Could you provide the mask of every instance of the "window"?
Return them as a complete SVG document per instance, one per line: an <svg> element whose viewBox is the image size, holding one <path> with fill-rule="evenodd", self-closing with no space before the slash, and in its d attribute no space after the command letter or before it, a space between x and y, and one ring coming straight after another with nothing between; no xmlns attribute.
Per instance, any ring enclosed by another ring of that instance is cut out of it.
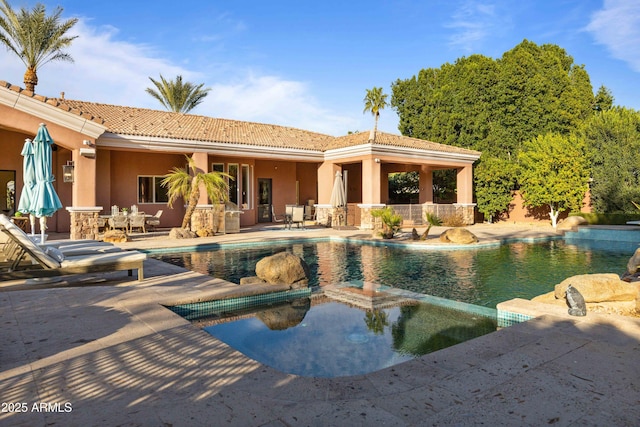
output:
<svg viewBox="0 0 640 427"><path fill-rule="evenodd" d="M229 181L229 201L234 203L238 206L238 200L239 200L238 196L239 184L238 164L228 164L228 173L231 178Z"/></svg>
<svg viewBox="0 0 640 427"><path fill-rule="evenodd" d="M164 176L138 176L138 203L168 203L168 194L166 188L162 187L161 182Z"/></svg>
<svg viewBox="0 0 640 427"><path fill-rule="evenodd" d="M235 163L229 163L227 166L227 174L231 177L228 181L229 189L229 201L237 205L241 209L251 209L252 205L251 201L252 195L251 166L244 164L240 165ZM225 163L211 163L211 171L223 173L225 169Z"/></svg>
<svg viewBox="0 0 640 427"><path fill-rule="evenodd" d="M241 167L242 178L241 185L241 209L249 209L251 206L250 199L251 201L250 186L250 170L249 165L244 165L244 163Z"/></svg>

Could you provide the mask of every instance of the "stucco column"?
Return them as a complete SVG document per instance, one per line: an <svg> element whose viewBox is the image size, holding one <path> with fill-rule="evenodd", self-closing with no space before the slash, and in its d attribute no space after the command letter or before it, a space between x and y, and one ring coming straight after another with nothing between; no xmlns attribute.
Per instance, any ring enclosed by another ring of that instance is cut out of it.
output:
<svg viewBox="0 0 640 427"><path fill-rule="evenodd" d="M380 163L375 161L373 157L362 160L362 204L376 204L376 205L381 203L381 170Z"/></svg>
<svg viewBox="0 0 640 427"><path fill-rule="evenodd" d="M197 152L192 155L196 168L197 168L196 173L205 173L209 172L208 159L208 154L205 152ZM198 201L198 205L206 205L210 203L207 195L205 186L202 183L199 188L200 192Z"/></svg>
<svg viewBox="0 0 640 427"><path fill-rule="evenodd" d="M457 170L457 204L473 204L473 176L472 172L473 168L471 164Z"/></svg>
<svg viewBox="0 0 640 427"><path fill-rule="evenodd" d="M72 207L92 207L96 205L96 159L85 157L80 155L80 149L73 149L72 154L72 159L74 163L74 180L72 190Z"/></svg>
<svg viewBox="0 0 640 427"><path fill-rule="evenodd" d="M422 165L419 174L419 204L429 203L433 203L433 172L431 168L425 165Z"/></svg>
<svg viewBox="0 0 640 427"><path fill-rule="evenodd" d="M319 166L317 174L318 181L318 204L324 204L328 205L330 202L336 172L340 171L342 170L341 165L328 162L324 162Z"/></svg>

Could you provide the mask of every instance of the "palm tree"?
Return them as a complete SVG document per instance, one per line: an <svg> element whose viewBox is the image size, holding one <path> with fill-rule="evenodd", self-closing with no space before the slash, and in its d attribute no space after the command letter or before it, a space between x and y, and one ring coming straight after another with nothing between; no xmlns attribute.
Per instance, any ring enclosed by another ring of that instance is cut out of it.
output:
<svg viewBox="0 0 640 427"><path fill-rule="evenodd" d="M369 112L370 111L375 118L375 122L373 132L370 138L371 140L375 140L376 135L377 131L377 126L380 113L380 110L384 109L388 104L387 101L387 95L382 93L383 88L379 87L375 87L366 90L366 95L364 99L365 107L363 113Z"/></svg>
<svg viewBox="0 0 640 427"><path fill-rule="evenodd" d="M168 188L168 204L171 208L176 199L181 198L187 202L187 208L182 223L181 228L186 229L190 228L191 217L195 210L200 194L200 185L203 184L211 201L214 202L228 200L228 184L226 179L232 179L227 173L215 172L206 173L199 171L192 157L185 156L188 162L188 166L184 168L173 168L170 173L166 174L161 182L161 185Z"/></svg>
<svg viewBox="0 0 640 427"><path fill-rule="evenodd" d="M5 0L1 0L0 9L0 40L9 50L14 52L27 67L24 77L25 88L33 93L38 82L37 72L40 67L50 61L64 61L73 62L73 58L68 54L63 52L62 49L68 47L77 36L70 37L64 35L78 22L76 17L60 23L60 16L63 10L60 6L56 8L53 15L47 17L44 5L38 4L31 10L21 8L17 14Z"/></svg>
<svg viewBox="0 0 640 427"><path fill-rule="evenodd" d="M149 78L154 84L157 89L147 88L146 92L155 98L167 109L174 112L187 113L201 103L208 94L211 88L203 88L204 84L196 85L192 83L182 81L182 76L178 75L175 81L171 80L167 81L161 74L159 82L150 77Z"/></svg>

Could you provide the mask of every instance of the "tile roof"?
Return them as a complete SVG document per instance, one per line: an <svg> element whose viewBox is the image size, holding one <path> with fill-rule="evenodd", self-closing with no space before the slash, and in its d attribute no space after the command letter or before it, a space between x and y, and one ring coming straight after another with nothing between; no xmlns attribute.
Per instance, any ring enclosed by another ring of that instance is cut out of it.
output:
<svg viewBox="0 0 640 427"><path fill-rule="evenodd" d="M375 141L376 145L410 148L433 151L476 155L480 156L480 152L449 145L441 144L425 140L377 131ZM335 138L326 146L326 150L342 148L369 143L370 132L366 131Z"/></svg>
<svg viewBox="0 0 640 427"><path fill-rule="evenodd" d="M74 114L80 115L106 127L108 132L121 135L221 143L321 151L359 145L368 143L369 132L362 132L339 137L283 126L216 118L157 110L97 103L59 98L50 98L36 94L1 80L0 86ZM481 155L479 152L448 145L377 131L376 144L381 145L411 148L443 152Z"/></svg>

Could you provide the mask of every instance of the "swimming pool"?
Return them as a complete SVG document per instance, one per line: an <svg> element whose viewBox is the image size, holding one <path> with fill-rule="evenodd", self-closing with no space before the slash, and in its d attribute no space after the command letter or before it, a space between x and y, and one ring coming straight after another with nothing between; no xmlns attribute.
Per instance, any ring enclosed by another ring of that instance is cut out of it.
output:
<svg viewBox="0 0 640 427"><path fill-rule="evenodd" d="M600 241L568 242L562 239L530 243L516 242L488 247L479 247L451 250L417 249L409 245L376 245L366 241L322 240L311 240L262 244L240 245L203 251L150 253L152 257L196 271L237 283L243 277L255 275L255 264L264 257L282 251L288 251L304 258L311 270L310 285L317 288L336 283L365 281L458 301L494 308L500 302L516 298L530 298L553 290L555 285L571 275L594 273L622 273L637 244L604 244Z"/></svg>

